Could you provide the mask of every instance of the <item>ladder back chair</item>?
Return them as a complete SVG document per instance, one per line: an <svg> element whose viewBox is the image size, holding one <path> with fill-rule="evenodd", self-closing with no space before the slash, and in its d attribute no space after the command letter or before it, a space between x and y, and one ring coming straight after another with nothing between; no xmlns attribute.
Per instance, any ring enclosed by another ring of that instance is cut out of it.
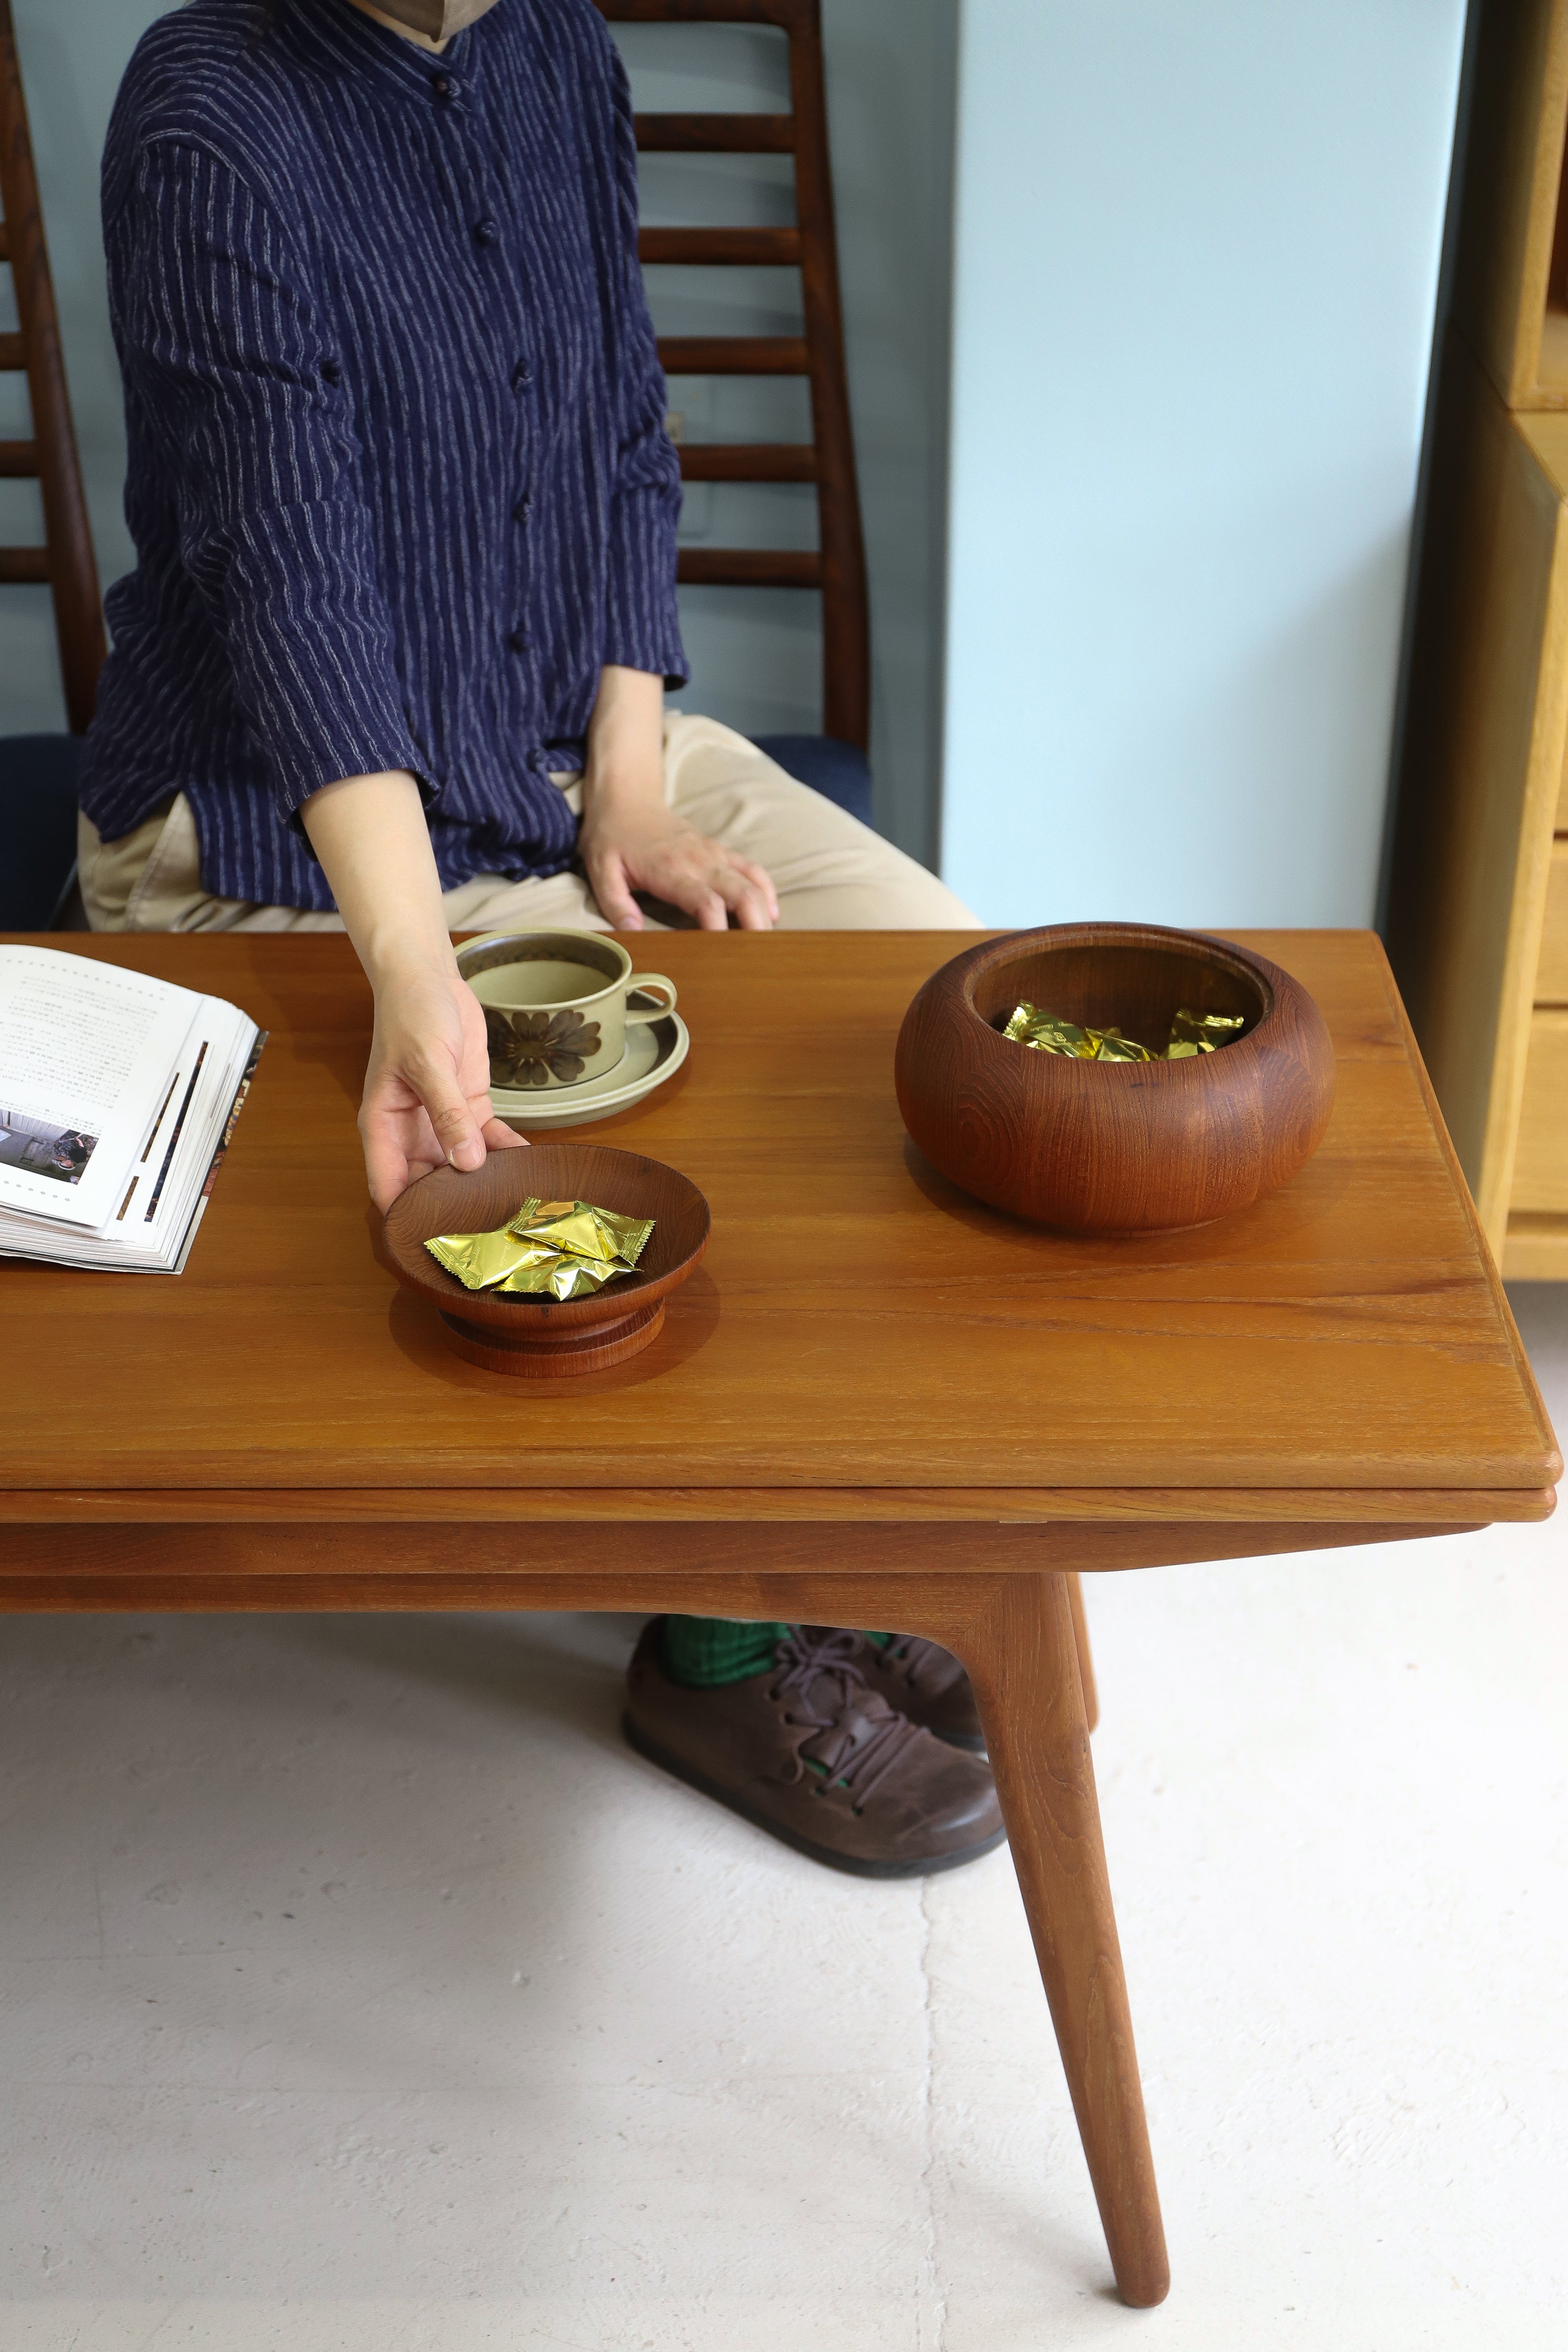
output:
<svg viewBox="0 0 1568 2352"><path fill-rule="evenodd" d="M798 336L660 337L659 354L667 376L797 377L809 383L813 436L808 444L682 444L679 453L684 481L714 483L802 483L815 486L819 518L818 551L682 547L677 577L685 584L820 589L822 611L823 719L826 739L765 737L758 740L782 765L869 822L870 635L866 572L849 401L829 147L820 0L596 0L610 23L722 24L776 27L789 37L790 112L638 113L636 141L643 152L788 155L793 159L797 218L793 227L643 227L639 251L644 265L792 267L800 273L804 332Z"/></svg>
<svg viewBox="0 0 1568 2352"><path fill-rule="evenodd" d="M48 585L52 593L69 735L0 737L0 928L46 928L53 921L74 875L78 741L91 719L106 641L97 569L70 409L10 2L0 0L0 257L10 268L19 328L0 334L0 373L26 375L31 413L30 438L0 440L0 478L38 481L46 537L43 546L0 547L0 583Z"/></svg>

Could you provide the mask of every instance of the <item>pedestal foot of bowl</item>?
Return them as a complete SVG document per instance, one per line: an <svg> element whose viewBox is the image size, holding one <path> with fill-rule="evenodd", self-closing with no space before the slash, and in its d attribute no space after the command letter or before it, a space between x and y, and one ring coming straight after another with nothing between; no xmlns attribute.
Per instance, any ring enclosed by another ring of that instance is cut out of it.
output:
<svg viewBox="0 0 1568 2352"><path fill-rule="evenodd" d="M650 1345L664 1324L664 1305L661 1299L613 1323L601 1323L578 1329L528 1331L521 1328L516 1339L490 1325L481 1325L444 1310L440 1314L453 1349L469 1361L491 1370L528 1378L559 1378L602 1370L626 1361ZM519 1318L532 1311L519 1305Z"/></svg>

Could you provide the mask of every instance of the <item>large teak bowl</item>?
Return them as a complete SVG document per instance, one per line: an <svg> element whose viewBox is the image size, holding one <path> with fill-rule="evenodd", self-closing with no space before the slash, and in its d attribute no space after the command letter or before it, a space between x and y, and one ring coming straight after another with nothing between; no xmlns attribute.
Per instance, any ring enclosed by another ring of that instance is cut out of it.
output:
<svg viewBox="0 0 1568 2352"><path fill-rule="evenodd" d="M643 1155L582 1143L544 1143L493 1152L477 1171L439 1169L410 1187L387 1213L383 1230L387 1254L401 1283L436 1307L450 1343L462 1356L490 1370L534 1377L558 1377L601 1370L625 1360L651 1343L664 1324L665 1297L690 1276L706 1248L711 1220L703 1193L677 1171ZM528 1198L579 1200L655 1223L635 1272L584 1297L562 1301L469 1291L424 1248L425 1241L444 1234L493 1231L508 1223Z"/></svg>
<svg viewBox="0 0 1568 2352"><path fill-rule="evenodd" d="M1050 927L988 940L945 964L915 997L896 1044L895 1077L900 1109L914 1143L946 1177L983 1201L1030 1221L1083 1234L1155 1233L1200 1224L1251 1204L1288 1181L1314 1151L1327 1126L1335 1087L1333 1047L1322 1013L1302 987L1271 961L1221 940L1152 926L1099 923ZM1158 1052L1179 1007L1246 1016L1240 1039L1210 1054L1168 1062L1108 1064L1068 1058L1017 1045L999 1033L1023 1000L1083 1026L1113 1026Z"/></svg>

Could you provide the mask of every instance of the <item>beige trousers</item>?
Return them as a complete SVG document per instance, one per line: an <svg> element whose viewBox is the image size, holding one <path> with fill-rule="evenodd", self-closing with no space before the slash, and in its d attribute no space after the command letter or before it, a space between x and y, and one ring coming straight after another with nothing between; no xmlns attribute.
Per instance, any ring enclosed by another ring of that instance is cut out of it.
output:
<svg viewBox="0 0 1568 2352"><path fill-rule="evenodd" d="M664 728L666 802L698 831L768 868L779 895L780 929L976 929L976 918L935 876L831 803L800 784L742 737L713 719L670 713ZM203 889L193 816L183 793L122 839L105 844L85 814L79 821L79 885L91 929L103 931L341 930L340 915L222 899ZM610 929L580 873L517 881L481 875L444 894L446 921L452 930L486 929L513 925ZM580 814L580 777L552 778ZM653 930L672 927L650 915Z"/></svg>

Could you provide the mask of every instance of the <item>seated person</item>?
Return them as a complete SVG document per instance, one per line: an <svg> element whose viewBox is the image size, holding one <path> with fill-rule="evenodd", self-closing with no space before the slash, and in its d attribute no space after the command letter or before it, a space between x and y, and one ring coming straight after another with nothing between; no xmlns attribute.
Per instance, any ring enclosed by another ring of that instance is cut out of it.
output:
<svg viewBox="0 0 1568 2352"><path fill-rule="evenodd" d="M716 722L664 709L665 688L686 681L674 591L679 467L664 428L665 393L636 257L636 162L628 85L602 19L586 0L195 0L155 24L133 55L113 114L103 168L105 241L130 437L126 505L139 564L108 598L114 639L85 757L79 876L94 929L347 929L374 990L374 1028L360 1118L370 1190L379 1208L442 1161L467 1170L521 1140L492 1115L483 1013L456 971L451 931L500 926L649 927L639 893L701 928L963 928L974 919L940 882ZM931 1644L824 1630L669 1620L648 1629L631 1671L629 1736L669 1767L823 1860L880 1872L944 1867L997 1842L1001 1823L962 1670Z"/></svg>

